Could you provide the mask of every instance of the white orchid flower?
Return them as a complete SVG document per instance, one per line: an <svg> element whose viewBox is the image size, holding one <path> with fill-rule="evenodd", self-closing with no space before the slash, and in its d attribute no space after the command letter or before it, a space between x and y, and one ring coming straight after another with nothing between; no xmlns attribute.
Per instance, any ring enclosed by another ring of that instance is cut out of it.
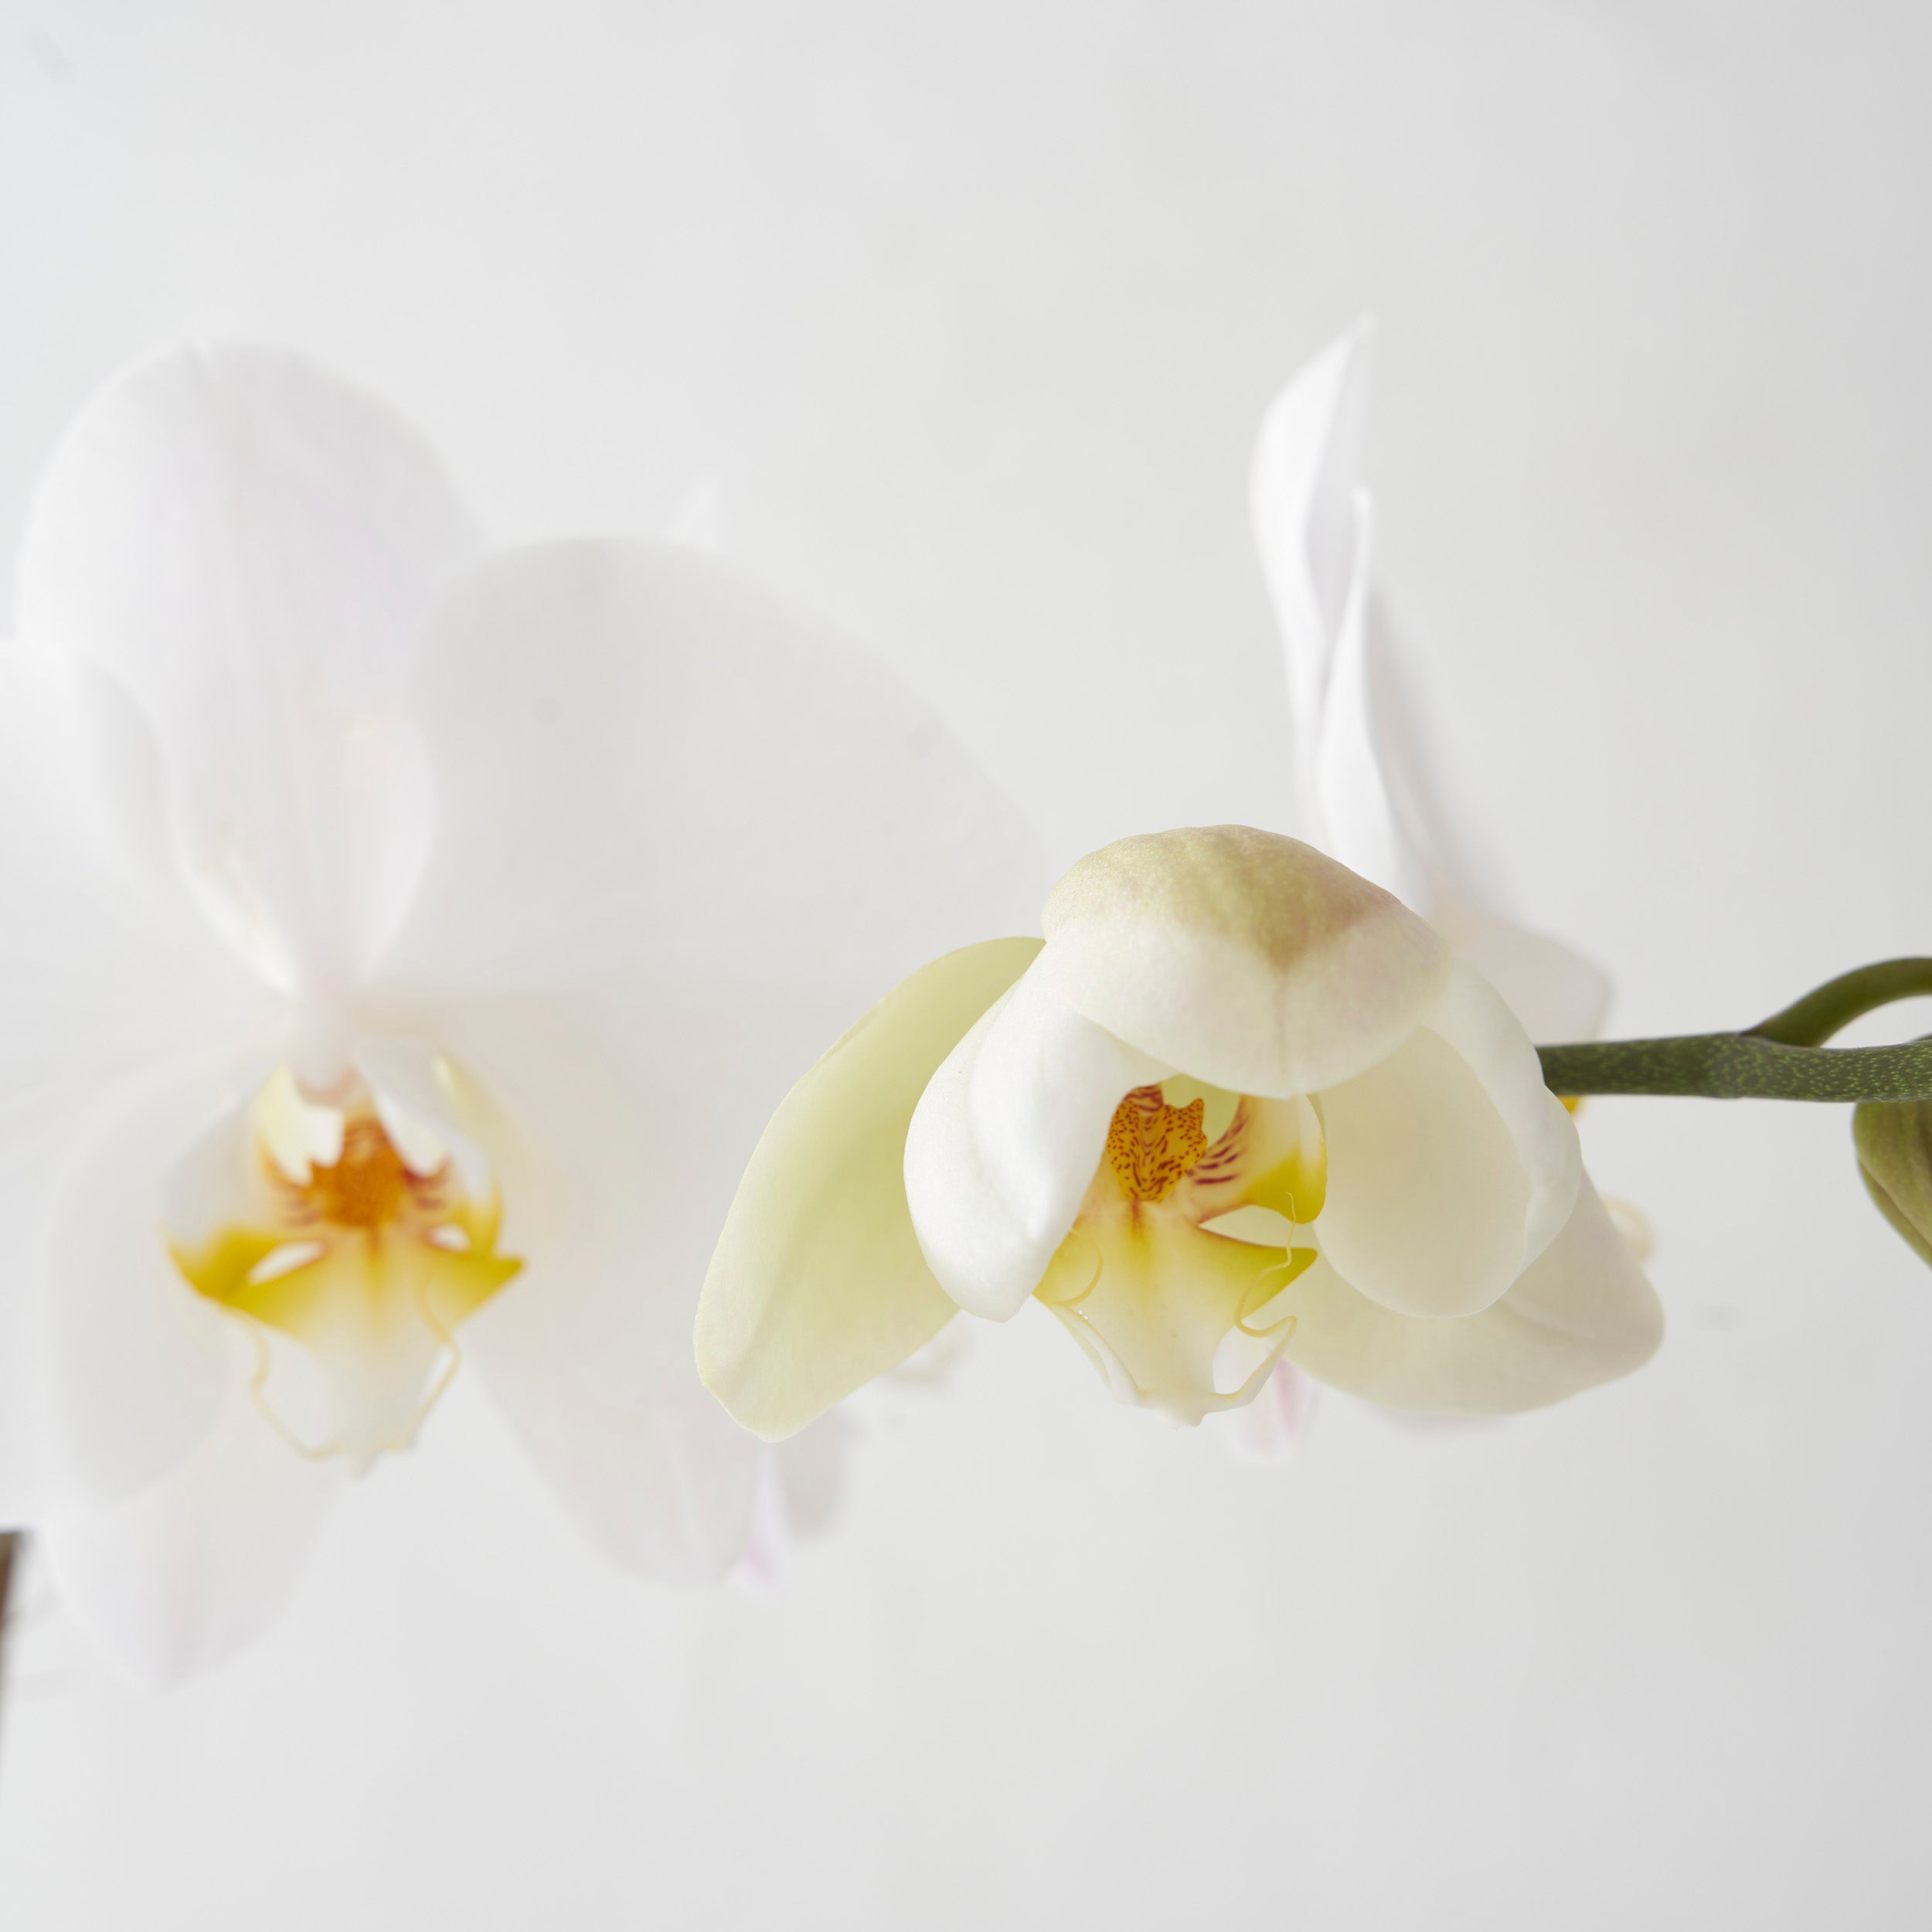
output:
<svg viewBox="0 0 1932 1932"><path fill-rule="evenodd" d="M1485 900L1437 801L1406 705L1390 618L1371 577L1374 504L1366 485L1366 434L1375 327L1365 318L1295 373L1279 392L1264 416L1252 468L1251 505L1256 540L1286 657L1294 743L1298 825L1304 838L1392 893L1431 922L1459 955L1498 990L1535 1041L1551 1043L1592 1038L1601 1028L1610 992L1604 975L1570 949L1503 916ZM1309 1413L1309 1391L1284 1362L1262 1398L1244 1415L1234 1447L1270 1458L1293 1447Z"/></svg>
<svg viewBox="0 0 1932 1932"><path fill-rule="evenodd" d="M917 959L979 930L1032 869L1027 843L985 781L923 707L696 553L641 540L488 549L424 445L380 403L285 352L228 347L165 353L132 368L83 410L39 483L19 560L18 635L0 662L0 1522L27 1525L75 1619L136 1673L166 1679L215 1662L255 1633L281 1602L342 1477L410 1444L453 1375L474 1371L588 1532L624 1569L672 1579L722 1573L752 1533L767 1453L722 1415L692 1371L689 1324L706 1257L758 1121L826 1034Z"/></svg>
<svg viewBox="0 0 1932 1932"><path fill-rule="evenodd" d="M1365 484L1366 430L1375 328L1365 319L1303 367L1279 392L1264 416L1253 464L1251 507L1258 549L1287 660L1301 835L1419 912L1504 997L1534 1039L1545 1043L1589 1038L1600 1029L1610 992L1603 974L1570 949L1499 914L1468 877L1468 863L1449 835L1405 710L1392 624L1371 577L1374 504Z"/></svg>
<svg viewBox="0 0 1932 1932"><path fill-rule="evenodd" d="M1574 1125L1503 999L1395 897L1298 840L1226 826L1127 838L1080 862L1046 901L1043 940L995 940L942 957L899 986L826 1055L779 1108L746 1174L708 1274L696 1330L700 1372L736 1417L764 1436L782 1437L922 1345L959 1310L1002 1321L1037 1297L1087 1350L1116 1396L1189 1423L1253 1400L1279 1359L1374 1402L1438 1413L1500 1413L1549 1403L1639 1366L1661 1338L1657 1301L1583 1174Z"/></svg>

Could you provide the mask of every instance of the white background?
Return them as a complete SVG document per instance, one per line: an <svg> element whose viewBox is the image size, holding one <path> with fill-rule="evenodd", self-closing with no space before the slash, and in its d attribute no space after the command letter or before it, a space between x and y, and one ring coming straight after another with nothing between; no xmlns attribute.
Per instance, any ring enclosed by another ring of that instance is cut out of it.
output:
<svg viewBox="0 0 1932 1932"><path fill-rule="evenodd" d="M1288 823L1283 680L1244 521L1249 441L1273 386L1366 305L1384 320L1373 447L1386 580L1416 638L1440 765L1525 913L1611 968L1624 1032L1746 1023L1842 966L1932 945L1927 866L1932 477L1932 16L1902 0L1354 0L935 5L0 2L0 549L63 420L121 359L185 332L285 338L372 384L419 420L502 535L662 526L701 478L724 485L733 549L893 659L1038 817L1057 863L1125 831L1214 819ZM1633 1101L1594 1104L1583 1132L1599 1182L1646 1209L1672 1333L1639 1378L1512 1425L1427 1434L1331 1398L1298 1461L1259 1469L1109 1403L1070 1344L1038 1311L978 1338L945 1400L903 1404L855 1442L842 1515L778 1594L675 1594L613 1580L575 1541L472 1388L350 1498L285 1623L242 1662L159 1701L121 1689L29 1588L0 1750L0 1920L20 1932L795 1927L1917 1927L1930 1916L1932 1280L1863 1202L1841 1111Z"/></svg>

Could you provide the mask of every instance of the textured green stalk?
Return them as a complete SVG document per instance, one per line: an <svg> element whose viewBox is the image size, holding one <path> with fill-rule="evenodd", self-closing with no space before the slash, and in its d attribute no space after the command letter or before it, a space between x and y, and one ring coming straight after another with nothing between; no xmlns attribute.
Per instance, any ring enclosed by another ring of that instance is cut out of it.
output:
<svg viewBox="0 0 1932 1932"><path fill-rule="evenodd" d="M1841 975L1751 1029L1735 1032L1556 1046L1539 1049L1546 1084L1566 1096L1616 1094L1757 1098L1845 1104L1932 1100L1932 1039L1861 1049L1827 1049L1818 1043L1861 1015L1895 1000L1932 994L1932 958L1883 961Z"/></svg>
<svg viewBox="0 0 1932 1932"><path fill-rule="evenodd" d="M1906 998L1932 995L1932 958L1912 957L1879 962L1839 975L1748 1031L1750 1035L1791 1046L1818 1046L1852 1021L1883 1005Z"/></svg>

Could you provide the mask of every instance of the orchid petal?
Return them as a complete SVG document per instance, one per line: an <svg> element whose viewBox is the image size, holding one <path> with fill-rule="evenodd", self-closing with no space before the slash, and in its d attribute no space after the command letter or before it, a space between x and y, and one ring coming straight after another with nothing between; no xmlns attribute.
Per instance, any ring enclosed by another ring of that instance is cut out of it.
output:
<svg viewBox="0 0 1932 1932"><path fill-rule="evenodd" d="M1383 1060L1423 1018L1449 978L1451 954L1434 932L1390 896L1302 842L1240 826L1175 831L1124 839L1079 862L1053 889L1043 913L1049 945L1038 970L1075 1011L1168 1066L1233 1091L1281 1098L1335 1085Z"/></svg>
<svg viewBox="0 0 1932 1932"><path fill-rule="evenodd" d="M696 1322L696 1356L704 1381L740 1423L769 1438L787 1436L929 1341L957 1311L923 1259L907 1202L910 1124L935 1071L992 1002L1007 992L1039 951L1038 940L993 940L947 955L916 972L865 1015L794 1087L774 1115L747 1169L711 1262Z"/></svg>
<svg viewBox="0 0 1932 1932"><path fill-rule="evenodd" d="M1313 1379L1290 1360L1277 1360L1253 1401L1229 1413L1223 1425L1223 1439L1231 1452L1241 1460L1259 1462L1278 1462L1289 1460L1301 1447L1310 1429L1318 1389Z"/></svg>
<svg viewBox="0 0 1932 1932"><path fill-rule="evenodd" d="M1365 430L1374 325L1366 318L1302 368L1277 393L1262 420L1251 474L1250 508L1259 556L1273 601L1286 655L1292 719L1297 740L1296 772L1303 799L1303 831L1313 837L1319 830L1322 808L1317 792L1323 716L1334 654L1350 603L1359 604L1366 576L1366 531L1356 502L1365 474Z"/></svg>
<svg viewBox="0 0 1932 1932"><path fill-rule="evenodd" d="M1431 922L1464 961L1491 985L1506 1002L1532 1041L1543 1045L1594 1039L1602 1030L1611 997L1610 981L1599 969L1560 942L1520 927L1439 889L1430 907Z"/></svg>
<svg viewBox="0 0 1932 1932"><path fill-rule="evenodd" d="M1581 1148L1572 1116L1545 1083L1539 1058L1519 1021L1492 986L1460 961L1442 997L1424 1025L1451 1044L1474 1072L1505 1128L1530 1189L1521 1265L1526 1266L1543 1252L1569 1220L1582 1174Z"/></svg>
<svg viewBox="0 0 1932 1932"><path fill-rule="evenodd" d="M1582 1171L1574 1127L1560 1103L1543 1087L1535 1053L1499 997L1460 964L1427 1022L1382 1064L1319 1097L1328 1156L1328 1188L1318 1228L1322 1251L1358 1291L1396 1311L1417 1315L1467 1316L1498 1298L1566 1220Z"/></svg>
<svg viewBox="0 0 1932 1932"><path fill-rule="evenodd" d="M362 981L381 957L407 910L430 843L429 771L408 709L409 680L440 589L476 547L473 531L430 454L383 404L285 350L230 345L173 350L134 364L83 408L50 458L31 507L18 571L21 634L36 647L86 662L114 679L137 706L160 752L172 843L190 884L216 930L273 985L305 995L335 996Z"/></svg>
<svg viewBox="0 0 1932 1932"><path fill-rule="evenodd" d="M193 1151L220 1148L211 1130L244 1096L248 1084L233 1060L167 1070L127 1089L66 1173L50 1208L50 1235L36 1317L53 1498L82 1505L128 1496L184 1462L205 1441L239 1369L229 1318L193 1291L171 1257L165 1232L172 1219L190 1226L219 1213L230 1199L217 1159L183 1163Z"/></svg>
<svg viewBox="0 0 1932 1932"><path fill-rule="evenodd" d="M160 1478L113 1502L55 1509L35 1526L35 1542L65 1607L86 1635L137 1682L160 1688L219 1663L247 1645L273 1620L291 1594L342 1480L339 1468L305 1461L290 1451L237 1379L217 1423L192 1458Z"/></svg>
<svg viewBox="0 0 1932 1932"><path fill-rule="evenodd" d="M458 1131L483 1152L502 1196L502 1250L524 1263L518 1277L456 1332L463 1359L485 1382L541 1469L591 1538L619 1567L672 1581L717 1577L734 1561L748 1532L761 1450L702 1389L691 1357L690 1325L709 1245L760 1111L770 1106L767 1070L821 1015L788 1020L783 1035L739 1019L727 1002L707 1014L691 998L668 998L655 1012L634 1012L604 997L425 994L412 1009L400 992L381 1016L382 1063L394 1070L410 1039L430 1053L451 1111L430 1124Z"/></svg>
<svg viewBox="0 0 1932 1932"><path fill-rule="evenodd" d="M1369 601L1373 509L1366 490L1355 496L1355 565L1332 657L1315 747L1312 781L1318 802L1322 849L1417 911L1427 913L1432 909L1430 884L1419 847L1390 786L1376 710Z"/></svg>
<svg viewBox="0 0 1932 1932"><path fill-rule="evenodd" d="M1405 1315L1357 1291L1325 1257L1295 1283L1296 1326L1286 1351L1289 1359L1323 1383L1388 1406L1447 1414L1501 1414L1543 1406L1638 1369L1655 1352L1662 1338L1663 1314L1654 1292L1586 1177L1564 1230L1502 1298L1478 1314L1454 1320Z"/></svg>
<svg viewBox="0 0 1932 1932"><path fill-rule="evenodd" d="M164 1057L199 1053L240 1036L265 1015L269 999L207 930L171 875L145 876L114 844L111 828L82 815L71 691L42 662L10 645L0 647L0 1214L9 1232L8 1264L0 1287L0 1522L28 1520L48 1471L40 1468L39 1407L51 1391L36 1366L43 1278L56 1210L73 1169L117 1091Z"/></svg>
<svg viewBox="0 0 1932 1932"><path fill-rule="evenodd" d="M1124 1094L1173 1070L1131 1047L1071 1008L1043 975L1045 953L957 1043L920 1095L903 1144L906 1197L926 1263L946 1293L969 1312L1003 1321L1025 1305L1073 1224L1105 1148L1109 1124Z"/></svg>
<svg viewBox="0 0 1932 1932"><path fill-rule="evenodd" d="M872 998L924 960L994 930L1031 924L1042 885L1029 838L982 774L927 711L874 665L774 605L721 560L661 543L617 541L548 545L497 554L454 600L426 667L420 704L435 770L440 820L436 852L396 968L464 985L543 988L688 975L710 983L846 985Z"/></svg>

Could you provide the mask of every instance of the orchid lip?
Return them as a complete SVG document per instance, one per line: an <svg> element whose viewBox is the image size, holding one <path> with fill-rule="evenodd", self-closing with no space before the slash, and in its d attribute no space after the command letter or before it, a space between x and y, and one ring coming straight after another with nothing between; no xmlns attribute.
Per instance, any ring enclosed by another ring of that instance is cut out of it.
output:
<svg viewBox="0 0 1932 1932"><path fill-rule="evenodd" d="M1319 1211L1326 1178L1318 1121L1310 1102L1254 1100L1179 1079L1131 1090L1116 1107L1100 1163L1075 1221L1035 1292L1080 1344L1117 1398L1186 1425L1252 1400L1295 1332L1293 1283L1314 1263L1317 1251L1303 1230ZM1207 1225L1237 1220L1243 1210L1257 1211L1289 1230L1284 1243L1254 1242ZM1206 1127L1211 1104L1219 1131L1211 1141Z"/></svg>
<svg viewBox="0 0 1932 1932"><path fill-rule="evenodd" d="M213 1213L195 1233L169 1233L168 1250L185 1285L244 1324L257 1355L252 1391L265 1417L291 1446L311 1459L341 1456L359 1471L384 1454L408 1448L461 1365L457 1328L521 1272L523 1260L498 1247L503 1203L493 1183L476 1192L436 1129L348 1073L324 1094L309 1093L285 1066L266 1081L247 1108L192 1155L221 1185Z"/></svg>

